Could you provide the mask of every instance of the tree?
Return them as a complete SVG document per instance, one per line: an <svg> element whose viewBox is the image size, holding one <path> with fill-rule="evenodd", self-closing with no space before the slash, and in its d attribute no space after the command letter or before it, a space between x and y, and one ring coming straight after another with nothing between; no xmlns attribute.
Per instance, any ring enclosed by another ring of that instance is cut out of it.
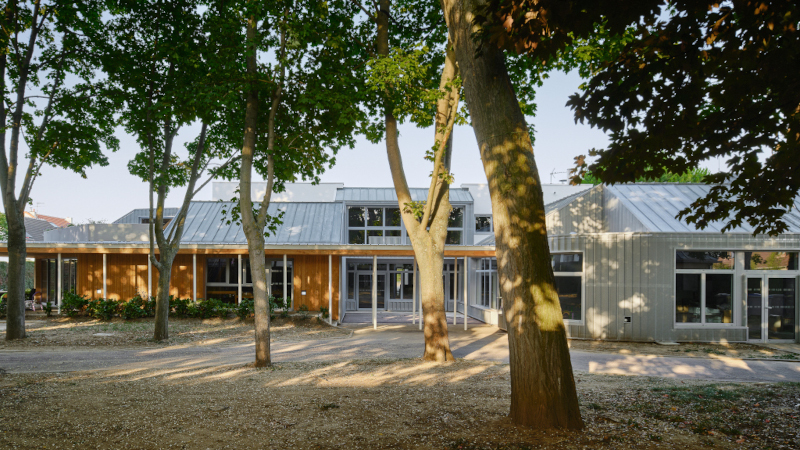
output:
<svg viewBox="0 0 800 450"><path fill-rule="evenodd" d="M641 177L634 180L637 182L650 182L673 183L703 183L710 174L709 170L700 168L701 169L694 169L682 174L677 174L666 171L665 170L659 178L649 178ZM597 185L602 183L602 181L590 171L586 171L581 177L581 184L590 184Z"/></svg>
<svg viewBox="0 0 800 450"><path fill-rule="evenodd" d="M354 25L348 5L344 0L324 3L312 1L287 0L270 2L249 2L240 9L227 5L215 5L214 14L220 21L219 45L230 45L237 38L245 44L238 52L230 52L231 60L222 65L231 69L228 73L220 70L218 79L230 88L243 93L239 102L227 110L222 124L211 132L217 140L243 143L241 161L224 172L230 179L239 174L239 204L231 211L233 220L241 220L248 243L255 309L256 368L271 365L269 342L269 315L264 245L266 235L275 230L280 221L280 213L271 216L268 211L272 191L281 192L286 182L302 179L318 182L320 173L335 162L333 156L342 146L353 146L353 133L364 117L358 106L365 91L364 82L351 60L352 43L345 42L343 37ZM267 190L263 199L256 203L251 196L251 179L253 170L267 180ZM259 62L259 54L265 57L270 62Z"/></svg>
<svg viewBox="0 0 800 450"><path fill-rule="evenodd" d="M425 348L423 359L435 361L454 360L449 345L445 306L443 277L444 252L452 210L449 200L449 186L454 178L449 170L452 153L452 130L457 118L461 86L452 48L448 46L438 85L431 85L432 76L439 64L430 54L442 48L433 40L434 49L426 47L414 49L398 48L390 49L390 29L395 28L400 41L419 39L417 28L409 33L392 13L390 0L382 0L374 15L365 10L369 17L377 26L376 47L377 53L371 62L369 77L372 87L381 95L386 147L401 216L420 268L420 295L424 325ZM405 175L398 137L398 117L410 116L420 126L435 124L434 143L428 157L434 163L426 202L416 202L412 199ZM419 13L423 5L405 6L402 10L413 11L416 17L428 15ZM443 24L434 22L430 27L444 32Z"/></svg>
<svg viewBox="0 0 800 450"><path fill-rule="evenodd" d="M480 54L472 33L481 31L480 24L472 24L477 12L475 2L468 0L443 0L442 5L464 85L464 94L489 185L495 231L499 282L508 329L511 373L511 403L510 416L515 423L538 428L562 427L575 429L583 427L577 397L563 320L551 265L547 237L543 196L534 157L530 133L502 51L496 45L483 45Z"/></svg>
<svg viewBox="0 0 800 450"><path fill-rule="evenodd" d="M209 123L214 123L217 106L226 94L207 81L210 70L205 25L206 18L199 1L183 0L171 2L118 1L104 31L102 59L112 95L125 105L120 116L127 132L135 136L142 149L129 164L129 170L150 185L150 213L149 218L150 250L149 259L159 274L156 292L155 341L169 339L168 324L171 273L174 259L180 248L180 242L189 206L196 193L210 181L215 173L231 162L230 158L211 172L212 176L203 183L199 183L213 157L226 157L226 150L212 151L206 139ZM177 153L174 142L180 128L201 121L201 130L195 141L187 145L188 156L184 161ZM186 189L180 209L167 228L164 222L164 205L171 188L184 185ZM155 250L156 244L158 248L158 259Z"/></svg>
<svg viewBox="0 0 800 450"><path fill-rule="evenodd" d="M92 41L88 37L102 26L103 3L90 0L71 2L34 0L30 2L10 1L5 5L0 30L0 79L4 99L0 104L0 121L3 125L0 135L0 185L8 228L9 282L6 340L25 338L24 296L26 248L24 212L36 179L44 164L74 171L86 178L86 168L94 164L108 165L102 147L115 152L119 143L114 136L114 105L101 95L101 83L95 79L97 60ZM27 147L28 166L20 166L20 154L23 138ZM17 176L21 171L23 175L22 185L17 188Z"/></svg>
<svg viewBox="0 0 800 450"><path fill-rule="evenodd" d="M633 38L590 79L583 93L574 95L569 101L577 120L584 121L609 133L611 141L607 148L589 151L597 159L589 166L583 158L578 161L578 179L587 168L605 183L630 182L641 177L652 177L665 170L680 174L712 158L726 158L727 169L706 177L707 182L714 184L707 195L680 212L679 216L703 229L710 223L721 221L723 233L746 222L758 233L779 234L788 228L782 216L795 205L800 187L800 113L800 33L797 28L800 6L789 0L754 2L736 0L724 3L708 1L670 3L667 16L654 9L642 18L627 18L634 26Z"/></svg>

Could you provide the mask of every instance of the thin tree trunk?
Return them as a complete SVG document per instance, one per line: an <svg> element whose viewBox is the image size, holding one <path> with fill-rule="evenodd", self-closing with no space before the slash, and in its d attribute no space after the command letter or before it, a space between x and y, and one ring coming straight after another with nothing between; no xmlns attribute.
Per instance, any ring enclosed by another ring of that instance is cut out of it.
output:
<svg viewBox="0 0 800 450"><path fill-rule="evenodd" d="M446 129L451 110L451 95L447 92L444 99L438 104L435 128L437 146L441 144L434 163L434 170L424 215L421 224L407 206L412 200L405 175L399 146L397 124L390 98L384 100L387 154L403 220L420 268L420 295L424 325L425 348L423 359L433 361L450 361L454 359L450 350L445 308L443 272L444 245L446 238L450 210L448 182L439 182L438 174L441 166L449 172L449 164L452 141ZM376 20L378 26L377 41L377 53L384 57L389 55L388 33L390 10L390 0L381 0ZM442 88L455 78L456 71L453 58L448 58L442 76ZM457 108L457 100L452 108Z"/></svg>
<svg viewBox="0 0 800 450"><path fill-rule="evenodd" d="M6 340L21 339L26 338L25 321L25 279L26 245L24 220L21 214L17 214L16 203L12 202L12 208L6 208L6 215L8 226L8 280L6 334Z"/></svg>
<svg viewBox="0 0 800 450"><path fill-rule="evenodd" d="M156 305L154 335L154 340L159 341L169 339L168 322L168 318L170 310L169 302L171 278L171 269L178 249L159 249L159 260L157 265L155 265L159 273L159 277L156 292Z"/></svg>
<svg viewBox="0 0 800 450"><path fill-rule="evenodd" d="M489 185L492 204L501 295L504 300L504 312L508 325L511 373L511 403L510 416L515 423L537 428L562 428L579 429L584 426L580 413L562 315L551 266L545 223L543 195L526 122L520 108L506 68L503 53L486 45L480 57L475 57L475 45L471 38L474 0L442 0L450 34L455 46L457 60L464 79L464 92Z"/></svg>

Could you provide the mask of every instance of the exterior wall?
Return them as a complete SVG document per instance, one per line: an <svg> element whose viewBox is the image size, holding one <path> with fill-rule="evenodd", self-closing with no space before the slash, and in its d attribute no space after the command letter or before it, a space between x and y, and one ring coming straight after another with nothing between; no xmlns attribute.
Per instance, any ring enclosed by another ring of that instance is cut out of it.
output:
<svg viewBox="0 0 800 450"><path fill-rule="evenodd" d="M310 311L319 311L320 307L328 307L329 301L328 278L328 255L294 256L289 255L293 262L294 309L297 310L303 305L307 306ZM333 311L331 311L333 320L340 320L340 290L339 286L341 262L339 256L333 256L332 263ZM306 295L302 295L302 291L306 291Z"/></svg>
<svg viewBox="0 0 800 450"><path fill-rule="evenodd" d="M106 282L108 299L126 300L138 295L147 296L148 283L147 276L147 255L137 254L107 254L107 275ZM101 298L103 286L103 254L78 254L77 259L78 272L77 276L78 294L93 299ZM170 294L181 298L192 298L193 290L192 275L192 254L178 254L174 260L171 275ZM205 255L197 255L197 299L205 298ZM154 296L159 276L157 268L152 267L152 287Z"/></svg>
<svg viewBox="0 0 800 450"><path fill-rule="evenodd" d="M645 341L694 341L747 342L746 313L746 295L743 285L743 273L739 267L734 278L734 299L741 304L734 325L726 327L702 325L683 327L675 327L675 249L714 250L796 250L800 248L800 236L789 235L776 238L756 237L745 234L692 233L606 233L589 235L550 236L549 240L551 252L579 251L584 253L584 321L582 325L569 324L566 329L570 338ZM630 323L623 322L626 316L632 318Z"/></svg>
<svg viewBox="0 0 800 450"><path fill-rule="evenodd" d="M549 213L546 217L546 226L549 235L564 235L572 233L598 233L608 231L604 220L603 203L604 193L602 184L592 188L590 192L576 199L560 209Z"/></svg>

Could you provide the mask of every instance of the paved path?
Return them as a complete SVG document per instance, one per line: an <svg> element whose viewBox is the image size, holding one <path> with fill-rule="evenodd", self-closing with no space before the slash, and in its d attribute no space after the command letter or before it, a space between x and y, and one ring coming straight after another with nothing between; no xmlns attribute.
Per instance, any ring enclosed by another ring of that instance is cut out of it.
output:
<svg viewBox="0 0 800 450"><path fill-rule="evenodd" d="M11 373L32 372L52 372L111 369L131 372L160 368L173 370L232 364L244 364L253 360L254 345L248 344L235 346L201 346L140 349L32 351L0 351L0 367ZM800 382L800 363L783 361L746 361L720 357L712 359L641 356L579 352L572 352L573 367L578 372L734 381L758 381L765 382L788 381ZM412 358L421 356L423 336L416 328L402 325L383 325L376 332L369 328L355 328L351 338L310 341L272 343L273 362L321 360L326 361L371 358ZM451 325L450 335L451 347L455 357L508 363L508 348L507 335L490 326L475 327L466 332Z"/></svg>

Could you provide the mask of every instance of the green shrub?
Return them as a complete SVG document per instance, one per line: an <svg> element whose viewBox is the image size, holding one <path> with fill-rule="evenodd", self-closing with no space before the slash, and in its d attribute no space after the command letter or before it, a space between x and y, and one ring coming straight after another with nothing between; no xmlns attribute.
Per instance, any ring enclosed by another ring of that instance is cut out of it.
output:
<svg viewBox="0 0 800 450"><path fill-rule="evenodd" d="M69 317L75 317L83 313L90 301L84 296L79 296L72 292L65 292L62 301L62 311Z"/></svg>
<svg viewBox="0 0 800 450"><path fill-rule="evenodd" d="M45 312L47 317L51 317L52 313L53 307L50 301L47 301L43 308Z"/></svg>
<svg viewBox="0 0 800 450"><path fill-rule="evenodd" d="M136 318L146 317L147 313L146 309L148 301L138 295L126 302L119 303L119 315L125 320L138 319Z"/></svg>
<svg viewBox="0 0 800 450"><path fill-rule="evenodd" d="M239 318L243 320L254 314L254 299L245 298L241 300L241 301L236 309L236 313Z"/></svg>
<svg viewBox="0 0 800 450"><path fill-rule="evenodd" d="M299 311L301 320L305 320L309 319L310 315L309 314L309 309L307 305L301 305L298 309Z"/></svg>
<svg viewBox="0 0 800 450"><path fill-rule="evenodd" d="M189 305L193 303L191 299L182 299L171 296L169 297L170 309L177 317L189 317Z"/></svg>
<svg viewBox="0 0 800 450"><path fill-rule="evenodd" d="M329 311L327 307L320 307L319 309L322 317L323 319L327 319L329 316Z"/></svg>
<svg viewBox="0 0 800 450"><path fill-rule="evenodd" d="M229 314L231 308L226 304L220 300L216 299L207 299L197 303L198 314L196 317L204 319L214 317L226 318Z"/></svg>
<svg viewBox="0 0 800 450"><path fill-rule="evenodd" d="M115 314L120 304L118 301L106 299L96 299L89 302L87 306L87 311L90 317L91 317L103 320L110 320Z"/></svg>
<svg viewBox="0 0 800 450"><path fill-rule="evenodd" d="M4 294L0 299L0 318L5 318L5 317L7 313L7 304L6 295Z"/></svg>

